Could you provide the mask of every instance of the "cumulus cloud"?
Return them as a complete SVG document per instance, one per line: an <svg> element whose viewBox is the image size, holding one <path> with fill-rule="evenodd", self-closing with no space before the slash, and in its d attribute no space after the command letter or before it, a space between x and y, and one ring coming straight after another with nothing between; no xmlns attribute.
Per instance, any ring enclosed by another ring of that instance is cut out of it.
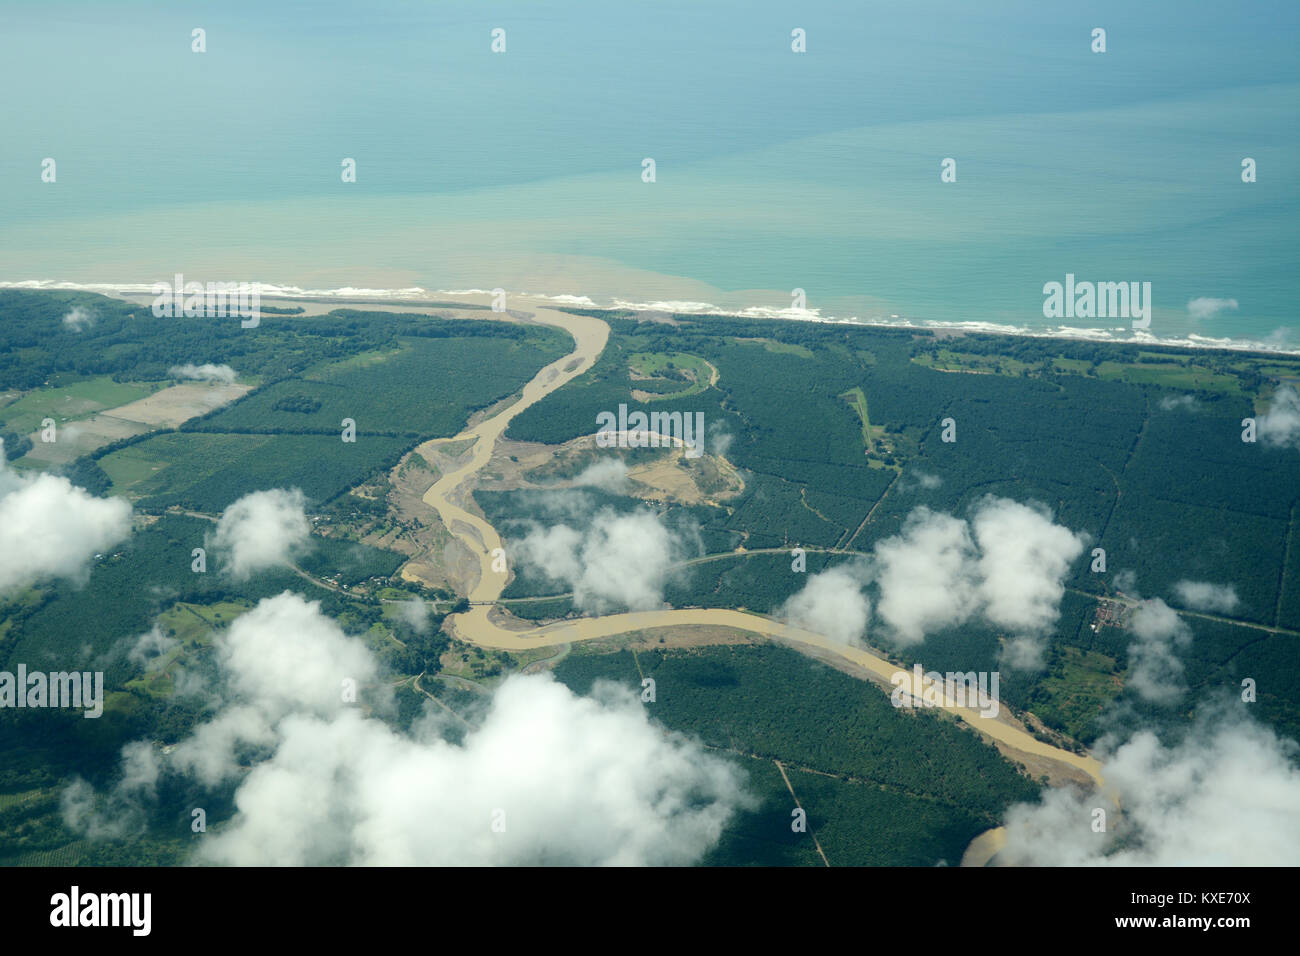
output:
<svg viewBox="0 0 1300 956"><path fill-rule="evenodd" d="M1137 573L1132 569L1121 569L1113 575L1113 584L1116 591L1122 594L1135 594L1137 585ZM1130 539L1130 547L1136 550L1137 544L1135 539Z"/></svg>
<svg viewBox="0 0 1300 956"><path fill-rule="evenodd" d="M942 477L921 471L917 471L912 474L920 488L931 490L937 488L942 484Z"/></svg>
<svg viewBox="0 0 1300 956"><path fill-rule="evenodd" d="M164 633L159 625L155 625L152 629L139 637L128 652L127 657L130 662L142 667L147 671L156 669L161 660L177 647L179 642Z"/></svg>
<svg viewBox="0 0 1300 956"><path fill-rule="evenodd" d="M289 563L291 557L307 543L310 533L310 523L304 514L305 498L300 490L271 489L248 494L230 505L219 520L211 541L212 547L225 553L225 570L237 580L246 579L256 571Z"/></svg>
<svg viewBox="0 0 1300 956"><path fill-rule="evenodd" d="M1278 388L1273 395L1271 405L1267 412L1257 417L1257 429L1259 437L1267 444L1275 446L1300 448L1300 394L1290 385Z"/></svg>
<svg viewBox="0 0 1300 956"><path fill-rule="evenodd" d="M404 621L418 633L424 633L429 627L429 607L424 601L418 598L402 602L395 606L400 619Z"/></svg>
<svg viewBox="0 0 1300 956"><path fill-rule="evenodd" d="M675 564L699 549L698 532L688 528L671 529L657 514L644 509L622 514L605 507L594 514L582 530L566 524L554 524L548 527L535 526L516 547L517 559L551 580L568 585L578 608L599 614L616 607L647 611L664 606L663 592Z"/></svg>
<svg viewBox="0 0 1300 956"><path fill-rule="evenodd" d="M977 609L976 553L968 525L964 520L920 506L908 516L900 534L877 543L874 549L875 576L880 592L877 608L878 615L891 629L896 640L903 644L919 643L927 634L967 620Z"/></svg>
<svg viewBox="0 0 1300 956"><path fill-rule="evenodd" d="M0 443L0 592L11 591L50 577L81 577L92 556L126 539L131 531L131 506L122 499L99 499L60 476L43 474L32 477L19 475L7 468Z"/></svg>
<svg viewBox="0 0 1300 956"><path fill-rule="evenodd" d="M171 366L168 371L168 375L172 378L224 383L229 384L235 382L236 372L228 365L209 364L200 365L188 364Z"/></svg>
<svg viewBox="0 0 1300 956"><path fill-rule="evenodd" d="M233 822L201 845L205 861L237 865L354 863L364 865L680 865L694 862L716 841L742 798L741 782L731 766L684 739L653 726L630 690L598 699L579 698L547 676L511 677L495 692L486 720L457 747L440 740L422 741L394 733L386 725L349 711L332 720L296 715L284 721L274 757L250 771L235 797L239 810Z"/></svg>
<svg viewBox="0 0 1300 956"><path fill-rule="evenodd" d="M218 662L236 696L255 700L273 715L292 712L327 715L336 712L341 705L345 680L359 685L374 683L378 673L376 662L364 644L347 636L333 620L321 614L318 602L308 602L289 592L261 601L255 609L237 618L217 644Z"/></svg>
<svg viewBox="0 0 1300 956"><path fill-rule="evenodd" d="M628 467L622 459L610 457L594 462L574 479L574 484L583 487L594 487L612 493L620 493L628 490Z"/></svg>
<svg viewBox="0 0 1300 956"><path fill-rule="evenodd" d="M981 502L973 517L974 534L981 553L979 561L979 592L984 604L984 614L992 622L1020 634L1040 633L1057 621L1066 573L1085 548L1085 537L1053 522L1051 514L1046 507L990 497Z"/></svg>
<svg viewBox="0 0 1300 956"><path fill-rule="evenodd" d="M1194 411L1198 410L1200 406L1195 397L1189 394L1175 396L1166 396L1161 398L1158 404L1161 409L1167 411L1176 409L1188 411Z"/></svg>
<svg viewBox="0 0 1300 956"><path fill-rule="evenodd" d="M1142 602L1129 617L1128 628L1135 638L1128 649L1129 665L1128 686L1142 698L1153 703L1168 705L1177 700L1183 693L1183 664L1174 651L1188 647L1191 640L1191 631L1185 623L1163 600L1153 599Z"/></svg>
<svg viewBox="0 0 1300 956"><path fill-rule="evenodd" d="M60 811L65 826L93 840L126 838L144 833L147 823L146 809L148 801L154 798L161 771L158 755L149 741L133 741L121 749L121 777L105 794L97 794L93 786L83 778L76 775L60 795Z"/></svg>
<svg viewBox="0 0 1300 956"><path fill-rule="evenodd" d="M432 722L418 722L410 732L399 731L338 694L344 675L359 679L362 705L383 684L370 651L301 597L286 592L238 618L217 651L225 691L220 712L177 746L169 768L209 786L237 779L234 816L209 832L197 849L199 862L236 865L684 865L696 862L717 840L738 808L752 806L739 770L687 738L654 724L632 690L599 684L591 697L579 697L547 675L511 676L496 689L481 723L454 745L435 733ZM83 788L75 795L83 825L97 799Z"/></svg>
<svg viewBox="0 0 1300 956"><path fill-rule="evenodd" d="M1227 612L1234 610L1240 603L1234 585L1219 585L1211 582L1183 580L1174 585L1175 593L1182 604L1195 610Z"/></svg>
<svg viewBox="0 0 1300 956"><path fill-rule="evenodd" d="M115 652L124 653L128 662L141 668L149 675L165 669L170 680L174 698L200 697L207 692L207 682L201 674L184 666L173 653L182 644L164 632L158 623L149 630L135 639L127 638L116 645Z"/></svg>
<svg viewBox="0 0 1300 956"><path fill-rule="evenodd" d="M1238 310L1238 300L1231 299L1208 297L1198 297L1189 300L1187 307L1189 315L1194 319L1200 320L1212 318L1220 312L1226 309L1231 310Z"/></svg>
<svg viewBox="0 0 1300 956"><path fill-rule="evenodd" d="M848 644L865 636L873 607L861 588L873 583L878 595L874 610L881 636L897 644L914 645L935 633L977 618L1006 632L1002 661L1012 668L1030 669L1042 667L1042 638L1058 619L1066 574L1085 547L1086 537L1054 523L1047 507L988 496L973 509L970 521L919 506L908 515L899 533L876 543L868 560L813 576L802 589L774 612L781 618Z"/></svg>
<svg viewBox="0 0 1300 956"><path fill-rule="evenodd" d="M75 332L82 332L94 326L96 317L93 312L78 305L63 316L61 322L65 328Z"/></svg>
<svg viewBox="0 0 1300 956"><path fill-rule="evenodd" d="M734 437L724 423L719 421L714 421L707 428L708 445L704 450L713 455L726 458L734 441Z"/></svg>
<svg viewBox="0 0 1300 956"><path fill-rule="evenodd" d="M837 567L810 576L801 591L790 597L776 612L776 616L794 625L823 635L839 643L856 644L865 635L871 614L870 602L862 590L862 575L849 568Z"/></svg>
<svg viewBox="0 0 1300 956"><path fill-rule="evenodd" d="M1071 789L1048 789L1039 804L1017 804L1006 813L1007 842L998 859L1012 865L1196 866L1293 865L1300 856L1300 775L1296 765L1297 744L1254 722L1235 715L1216 713L1188 730L1180 742L1166 747L1151 731L1141 731L1103 760L1102 773L1108 792L1104 795ZM1109 819L1106 833L1092 831L1094 808L1104 808Z"/></svg>
<svg viewBox="0 0 1300 956"><path fill-rule="evenodd" d="M1085 537L1053 522L1050 511L1043 506L989 496L975 507L970 522L920 506L910 514L899 535L881 541L874 547L874 572L880 595L876 610L898 643L916 644L930 634L978 616L1011 634L1003 657L1011 667L1033 668L1041 665L1041 635L1057 621L1067 571L1085 548Z"/></svg>

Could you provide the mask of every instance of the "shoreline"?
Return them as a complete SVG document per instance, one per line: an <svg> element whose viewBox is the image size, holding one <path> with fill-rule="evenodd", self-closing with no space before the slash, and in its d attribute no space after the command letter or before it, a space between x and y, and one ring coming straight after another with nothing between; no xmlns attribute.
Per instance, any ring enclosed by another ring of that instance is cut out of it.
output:
<svg viewBox="0 0 1300 956"><path fill-rule="evenodd" d="M586 309L606 313L629 311L655 314L797 322L876 328L1050 339L1098 344L1129 345L1274 356L1300 356L1300 346L1290 347L1262 340L1218 338L1193 334L1179 338L1161 338L1147 331L1124 328L1054 326L1041 329L976 320L962 322L916 319L891 314L890 320L824 315L818 310L751 306L732 310L697 301L660 301L644 303L615 298L608 304L600 304L585 295L507 291L507 301L522 299L552 308ZM259 282L249 284L257 289L261 299L277 303L410 308L455 308L458 304L483 306L493 293L485 289L432 290L419 287L388 289L345 287L334 289L313 289ZM0 290L90 292L135 301L154 298L153 283L81 283L59 280L0 281Z"/></svg>

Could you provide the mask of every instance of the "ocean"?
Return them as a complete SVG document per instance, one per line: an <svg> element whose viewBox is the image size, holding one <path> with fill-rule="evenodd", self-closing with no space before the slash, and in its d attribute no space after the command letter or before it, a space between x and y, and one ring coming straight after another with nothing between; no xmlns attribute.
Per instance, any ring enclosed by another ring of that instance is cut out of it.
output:
<svg viewBox="0 0 1300 956"><path fill-rule="evenodd" d="M373 295L497 288L616 305L1131 337L1128 316L1053 318L1043 314L1047 282L1150 283L1152 311L1143 339L1300 349L1300 230L1300 7L1293 3L1097 3L1082 11L1042 3L512 2L123 2L5 2L1 44L0 285L133 286L172 279L257 282L278 290L367 290ZM1106 51L1094 53L1094 29L1105 29ZM793 52L793 30L803 30L807 52ZM344 161L355 160L356 182L343 182ZM55 160L54 182L42 181L44 159ZM1253 160L1254 182L1242 181L1244 160Z"/></svg>

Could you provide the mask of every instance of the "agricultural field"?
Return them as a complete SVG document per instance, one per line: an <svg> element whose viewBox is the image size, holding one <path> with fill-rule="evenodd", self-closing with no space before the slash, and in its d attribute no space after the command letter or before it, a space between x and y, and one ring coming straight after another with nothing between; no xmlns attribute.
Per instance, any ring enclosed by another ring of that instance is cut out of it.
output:
<svg viewBox="0 0 1300 956"><path fill-rule="evenodd" d="M74 380L72 376L63 375L55 378L48 387L43 387L27 393L0 408L0 430L24 434L39 431L45 418L52 418L60 425L90 417L95 413L125 405L147 397L158 387L158 383L130 384L113 381L109 376L103 376Z"/></svg>

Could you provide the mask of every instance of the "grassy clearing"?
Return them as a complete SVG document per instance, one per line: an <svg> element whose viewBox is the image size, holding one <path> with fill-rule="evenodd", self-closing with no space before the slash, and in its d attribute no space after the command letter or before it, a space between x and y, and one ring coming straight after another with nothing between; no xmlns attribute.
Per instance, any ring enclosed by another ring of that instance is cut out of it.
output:
<svg viewBox="0 0 1300 956"><path fill-rule="evenodd" d="M764 340L764 348L768 351L777 354L788 354L810 359L815 357L813 352L805 346L792 343L784 343L771 340Z"/></svg>
<svg viewBox="0 0 1300 956"><path fill-rule="evenodd" d="M87 417L95 413L127 404L152 394L157 386L153 384L126 384L115 382L107 375L36 390L28 393L0 409L0 424L6 430L22 434L38 430L43 419L49 417L61 423Z"/></svg>
<svg viewBox="0 0 1300 956"><path fill-rule="evenodd" d="M1097 369L1097 377L1105 380L1123 382L1129 384L1147 384L1182 390L1200 390L1221 392L1236 395L1242 395L1241 381L1236 376L1214 372L1202 367L1167 364L1153 365L1107 361L1100 364Z"/></svg>
<svg viewBox="0 0 1300 956"><path fill-rule="evenodd" d="M215 630L225 627L249 608L247 604L226 601L207 605L188 603L178 603L158 616L157 625L165 636L177 642L174 647L152 664L148 672L127 682L124 686L126 690L138 690L155 697L170 697L175 690L171 669L178 662L210 645Z"/></svg>
<svg viewBox="0 0 1300 956"><path fill-rule="evenodd" d="M1087 651L1074 647L1064 647L1064 660L1059 671L1044 679L1041 686L1050 699L1046 706L1038 705L1037 709L1045 718L1054 716L1059 724L1070 737L1087 738L1090 726L1123 688L1117 672L1115 659L1095 651Z"/></svg>
<svg viewBox="0 0 1300 956"><path fill-rule="evenodd" d="M934 354L927 352L913 357L911 361L924 367L944 372L958 372L988 374L998 374L1018 376L1029 365L1011 357L993 355L989 356L958 352L950 349L937 349Z"/></svg>
<svg viewBox="0 0 1300 956"><path fill-rule="evenodd" d="M856 387L843 393L839 397L845 400L858 416L862 424L861 434L864 446L870 451L872 444L872 432L868 412L866 396L861 387Z"/></svg>
<svg viewBox="0 0 1300 956"><path fill-rule="evenodd" d="M141 446L130 446L100 459L100 466L109 477L113 484L112 494L126 494L131 488L140 484L171 464L152 455L140 454L137 450Z"/></svg>
<svg viewBox="0 0 1300 956"><path fill-rule="evenodd" d="M1241 380L1232 374L1214 371L1187 358L1170 360L1170 356L1153 353L1139 352L1150 361L1105 361L1096 366L1087 360L1056 357L1051 360L1051 369L1058 373L1094 376L1102 380L1137 385L1152 385L1185 391L1194 390L1216 391L1236 395L1243 394ZM1018 376L1043 366L1028 363L1006 356L972 354L948 349L938 349L913 356L911 362L937 371Z"/></svg>
<svg viewBox="0 0 1300 956"><path fill-rule="evenodd" d="M709 387L712 374L712 369L708 362L696 355L675 352L671 353L634 353L629 356L628 367L633 374L646 377L632 380L632 387L639 390L660 392L652 401L670 398L679 399L699 394ZM664 392L665 386L679 384L683 387Z"/></svg>

